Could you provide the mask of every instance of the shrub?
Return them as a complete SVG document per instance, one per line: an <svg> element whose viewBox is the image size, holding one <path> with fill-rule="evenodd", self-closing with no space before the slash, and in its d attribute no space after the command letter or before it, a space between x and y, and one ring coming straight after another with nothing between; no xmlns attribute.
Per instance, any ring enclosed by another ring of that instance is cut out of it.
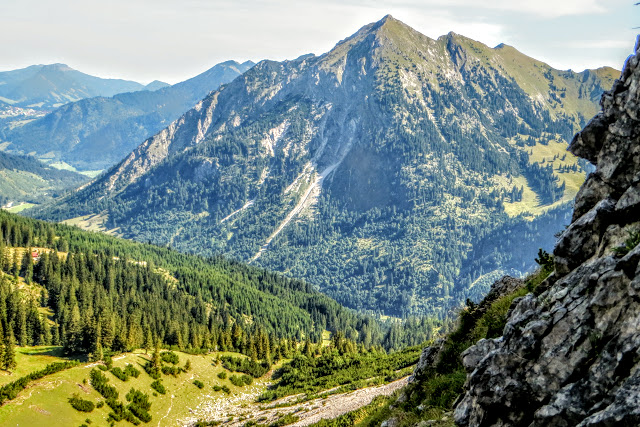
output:
<svg viewBox="0 0 640 427"><path fill-rule="evenodd" d="M170 351L165 351L161 353L160 354L161 360L166 363L170 363L176 366L179 362L179 356L176 354Z"/></svg>
<svg viewBox="0 0 640 427"><path fill-rule="evenodd" d="M299 420L299 417L292 414L286 414L270 425L270 427L277 427L284 426L295 423Z"/></svg>
<svg viewBox="0 0 640 427"><path fill-rule="evenodd" d="M126 396L127 401L132 402L128 405L127 409L142 421L146 423L151 421L151 416L148 412L151 406L151 404L148 399L148 395L138 390L132 388Z"/></svg>
<svg viewBox="0 0 640 427"><path fill-rule="evenodd" d="M90 373L90 377L93 388L97 391L106 399L118 399L118 393L115 387L108 385L108 378L98 370L92 369Z"/></svg>
<svg viewBox="0 0 640 427"><path fill-rule="evenodd" d="M193 383L195 385L199 388L201 389L204 388L204 383L202 381L198 380L194 380Z"/></svg>
<svg viewBox="0 0 640 427"><path fill-rule="evenodd" d="M222 356L221 359L224 367L230 371L240 372L248 374L256 378L262 377L264 375L269 371L270 367L266 362L259 363L253 360L246 358L237 358L230 356Z"/></svg>
<svg viewBox="0 0 640 427"><path fill-rule="evenodd" d="M194 427L214 427L219 425L222 424L222 421L208 421L198 420L194 425Z"/></svg>
<svg viewBox="0 0 640 427"><path fill-rule="evenodd" d="M125 420L135 425L139 425L140 421L125 405L115 399L107 399L107 404L111 408L113 412L109 413L107 420L112 421L119 422L117 421Z"/></svg>
<svg viewBox="0 0 640 427"><path fill-rule="evenodd" d="M223 371L223 372L218 373L217 377L223 380L227 378L227 373Z"/></svg>
<svg viewBox="0 0 640 427"><path fill-rule="evenodd" d="M159 393L164 395L165 393L166 395L166 389L160 380L155 380L155 381L151 383L151 387Z"/></svg>
<svg viewBox="0 0 640 427"><path fill-rule="evenodd" d="M629 232L629 237L625 241L624 245L616 248L614 248L614 252L620 255L624 256L636 247L640 242L640 230L635 232Z"/></svg>
<svg viewBox="0 0 640 427"><path fill-rule="evenodd" d="M177 366L162 366L162 370L161 368L163 374L168 375L176 376L181 373L182 373L182 368L181 368Z"/></svg>
<svg viewBox="0 0 640 427"><path fill-rule="evenodd" d="M221 389L224 393L229 394L231 393L231 391L227 385L223 385L221 388Z"/></svg>
<svg viewBox="0 0 640 427"><path fill-rule="evenodd" d="M118 367L113 367L110 372L119 379L126 382L129 378L125 371Z"/></svg>
<svg viewBox="0 0 640 427"><path fill-rule="evenodd" d="M95 407L94 403L90 401L82 399L75 393L71 398L67 399L73 408L79 411L84 412L92 412Z"/></svg>
<svg viewBox="0 0 640 427"><path fill-rule="evenodd" d="M242 377L234 375L231 375L229 378L230 382L235 386L239 387L243 387L245 384L243 380L242 381Z"/></svg>
<svg viewBox="0 0 640 427"><path fill-rule="evenodd" d="M140 374L140 371L130 364L127 364L124 370L125 374L126 374L131 377L138 378Z"/></svg>

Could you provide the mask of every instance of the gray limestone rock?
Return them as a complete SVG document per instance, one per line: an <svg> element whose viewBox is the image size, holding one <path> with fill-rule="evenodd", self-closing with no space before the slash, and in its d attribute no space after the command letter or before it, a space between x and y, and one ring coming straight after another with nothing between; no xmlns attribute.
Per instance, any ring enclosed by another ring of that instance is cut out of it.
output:
<svg viewBox="0 0 640 427"><path fill-rule="evenodd" d="M554 251L555 261L554 279L538 297L530 294L520 299L510 314L502 337L492 340L482 340L462 354L468 375L464 395L458 400L454 416L458 426L640 426L640 245L623 256L614 250L631 231L640 229L640 66L640 50L628 61L620 79L601 101L603 109L573 140L570 150L598 166L577 195L573 223L564 231Z"/></svg>

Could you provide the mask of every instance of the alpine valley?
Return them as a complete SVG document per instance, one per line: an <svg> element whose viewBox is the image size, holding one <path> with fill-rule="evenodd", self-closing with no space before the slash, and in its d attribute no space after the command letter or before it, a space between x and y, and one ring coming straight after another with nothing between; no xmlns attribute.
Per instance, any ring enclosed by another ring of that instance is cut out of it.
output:
<svg viewBox="0 0 640 427"><path fill-rule="evenodd" d="M191 110L149 139L92 183L51 205L31 210L30 215L44 219L71 222L125 237L207 256L219 254L306 280L347 307L379 315L442 314L453 304L485 295L491 282L505 273L520 275L530 270L539 247L551 249L557 232L570 221L570 204L591 165L566 151L568 141L597 111L601 93L611 86L620 72L608 67L580 72L559 71L504 44L492 48L452 32L434 41L388 15L378 22L367 25L321 56L307 55L285 62L262 61L231 82L206 96Z"/></svg>

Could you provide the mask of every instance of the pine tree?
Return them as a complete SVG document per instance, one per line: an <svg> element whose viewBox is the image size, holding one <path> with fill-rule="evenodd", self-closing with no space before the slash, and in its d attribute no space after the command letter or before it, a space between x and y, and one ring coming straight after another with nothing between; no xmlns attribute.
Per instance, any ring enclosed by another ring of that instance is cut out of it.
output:
<svg viewBox="0 0 640 427"><path fill-rule="evenodd" d="M151 372L148 372L153 376L158 376L159 378L161 371L162 367L159 347L159 343L157 341L156 344L154 352L152 355L151 366Z"/></svg>
<svg viewBox="0 0 640 427"><path fill-rule="evenodd" d="M20 273L24 278L27 284L31 284L33 277L33 262L31 248L24 252L23 259L22 258Z"/></svg>
<svg viewBox="0 0 640 427"><path fill-rule="evenodd" d="M250 360L256 361L258 357L257 349L254 340L251 340L249 351L249 357L252 359Z"/></svg>
<svg viewBox="0 0 640 427"><path fill-rule="evenodd" d="M100 322L97 323L95 337L95 341L93 346L92 353L94 357L94 360L102 360L104 357L102 342L102 330Z"/></svg>
<svg viewBox="0 0 640 427"><path fill-rule="evenodd" d="M4 357L5 351L4 346L4 342L2 342L0 346L0 366L1 368L4 364ZM0 338L4 341L5 336L4 331L2 326L2 322L0 322Z"/></svg>
<svg viewBox="0 0 640 427"><path fill-rule="evenodd" d="M13 332L12 327L8 327L8 333L5 334L4 345L4 352L2 361L2 365L3 369L10 371L14 369L17 365L15 355L15 338Z"/></svg>
<svg viewBox="0 0 640 427"><path fill-rule="evenodd" d="M145 354L148 354L148 350L153 347L153 337L150 329L147 329L144 340L143 345L143 346L145 350Z"/></svg>

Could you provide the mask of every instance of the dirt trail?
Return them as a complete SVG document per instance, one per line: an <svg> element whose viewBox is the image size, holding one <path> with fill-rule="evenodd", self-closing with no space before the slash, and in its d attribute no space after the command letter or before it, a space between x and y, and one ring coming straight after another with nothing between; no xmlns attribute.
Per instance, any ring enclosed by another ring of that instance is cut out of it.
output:
<svg viewBox="0 0 640 427"><path fill-rule="evenodd" d="M270 403L267 408L255 403L255 399L260 393L253 390L226 398L219 398L200 405L191 412L196 416L187 420L183 420L182 425L191 426L199 419L204 419L210 421L227 421L224 425L228 427L241 427L249 420L257 421L263 424L271 424L288 413L299 417L298 421L290 426L307 426L317 422L322 419L331 419L360 408L368 404L377 396L390 395L407 384L409 376L388 384L360 389L349 393L337 394L300 403L295 403L297 396L289 396ZM228 421L230 415L235 415L235 420ZM290 405L277 407L279 405Z"/></svg>
<svg viewBox="0 0 640 427"><path fill-rule="evenodd" d="M296 414L301 419L290 426L307 426L323 419L332 419L367 405L377 396L386 396L390 395L407 384L409 376L388 384L357 390L351 393L334 395L328 397L324 399L318 399L311 401L322 405L307 412L303 412Z"/></svg>
<svg viewBox="0 0 640 427"><path fill-rule="evenodd" d="M158 427L159 427L162 425L162 421L169 415L172 409L173 405L173 399L176 397L172 394L170 399L170 405L168 409L166 414L160 419L158 423Z"/></svg>

